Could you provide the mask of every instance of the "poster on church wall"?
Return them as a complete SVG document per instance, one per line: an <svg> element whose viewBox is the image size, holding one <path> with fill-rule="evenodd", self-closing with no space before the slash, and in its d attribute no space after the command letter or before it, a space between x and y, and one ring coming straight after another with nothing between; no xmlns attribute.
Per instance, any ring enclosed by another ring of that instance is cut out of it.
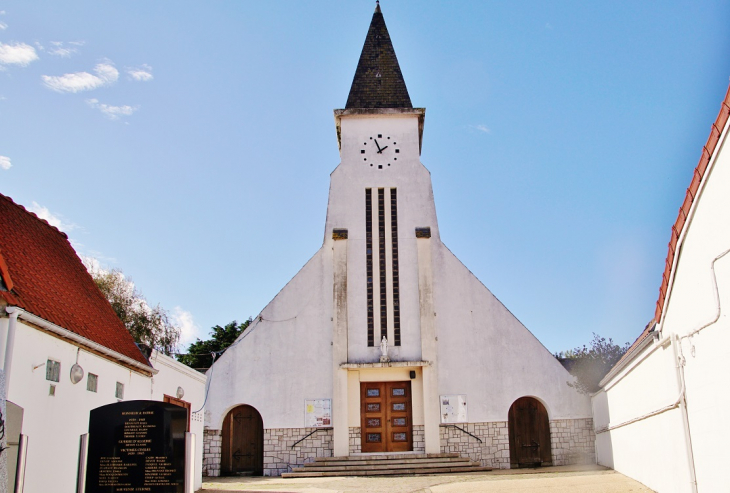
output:
<svg viewBox="0 0 730 493"><path fill-rule="evenodd" d="M454 423L464 423L468 421L467 416L467 402L465 393L460 395L444 395L440 396L441 423L445 424Z"/></svg>
<svg viewBox="0 0 730 493"><path fill-rule="evenodd" d="M305 402L305 427L332 427L331 399L307 399Z"/></svg>

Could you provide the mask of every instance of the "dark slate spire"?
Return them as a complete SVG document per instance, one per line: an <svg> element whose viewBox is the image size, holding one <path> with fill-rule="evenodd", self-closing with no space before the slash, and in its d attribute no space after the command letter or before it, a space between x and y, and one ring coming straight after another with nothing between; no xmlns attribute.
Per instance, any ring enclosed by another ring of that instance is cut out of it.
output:
<svg viewBox="0 0 730 493"><path fill-rule="evenodd" d="M345 108L412 108L411 102L379 4L377 3L359 61Z"/></svg>

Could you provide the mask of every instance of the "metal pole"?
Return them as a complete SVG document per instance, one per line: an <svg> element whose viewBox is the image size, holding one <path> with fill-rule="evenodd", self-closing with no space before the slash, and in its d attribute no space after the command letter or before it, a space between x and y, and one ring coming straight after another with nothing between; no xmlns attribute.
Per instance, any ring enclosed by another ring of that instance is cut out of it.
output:
<svg viewBox="0 0 730 493"><path fill-rule="evenodd" d="M18 456L14 489L14 493L23 493L24 485L24 479L25 473L28 441L28 436L20 433L19 437L18 450Z"/></svg>
<svg viewBox="0 0 730 493"><path fill-rule="evenodd" d="M194 493L195 479L195 441L196 435L187 431L185 434L185 485L184 489L185 493Z"/></svg>
<svg viewBox="0 0 730 493"><path fill-rule="evenodd" d="M78 467L77 484L77 493L85 493L86 473L87 463L88 443L88 439L89 433L80 435L80 443Z"/></svg>

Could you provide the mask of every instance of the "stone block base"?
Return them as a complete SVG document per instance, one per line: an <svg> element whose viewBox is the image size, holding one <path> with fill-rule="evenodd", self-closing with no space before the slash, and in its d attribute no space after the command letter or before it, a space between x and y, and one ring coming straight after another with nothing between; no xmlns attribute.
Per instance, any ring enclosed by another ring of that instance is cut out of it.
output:
<svg viewBox="0 0 730 493"><path fill-rule="evenodd" d="M441 453L457 453L480 463L484 466L509 470L510 464L508 421L498 422L464 423L455 425L483 440L481 442L453 426L440 425ZM594 464L595 458L593 420L590 418L580 419L550 420L551 452L553 465Z"/></svg>
<svg viewBox="0 0 730 493"><path fill-rule="evenodd" d="M220 476L222 444L221 430L217 430L205 429L203 435L203 453L202 476L215 477Z"/></svg>
<svg viewBox="0 0 730 493"><path fill-rule="evenodd" d="M305 463L314 461L314 457L333 457L333 429L299 428L285 428L283 429L264 429L264 476L278 476L285 472L290 472L293 467L302 467ZM316 432L296 445L293 445L313 431Z"/></svg>

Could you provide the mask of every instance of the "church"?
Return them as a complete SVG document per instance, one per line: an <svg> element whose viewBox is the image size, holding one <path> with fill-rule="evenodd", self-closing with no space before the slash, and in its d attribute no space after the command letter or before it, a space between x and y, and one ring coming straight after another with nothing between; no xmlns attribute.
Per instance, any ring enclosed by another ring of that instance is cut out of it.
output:
<svg viewBox="0 0 730 493"><path fill-rule="evenodd" d="M261 312L251 325L210 369L205 421L203 473L209 476L245 473L279 475L323 457L345 457L404 453L426 457L452 453L488 468L595 463L594 432L590 399L567 384L574 379L524 325L460 262L441 240L429 171L419 162L426 110L413 106L380 7L376 6L344 109L333 110L341 161L331 174L323 245Z"/></svg>

